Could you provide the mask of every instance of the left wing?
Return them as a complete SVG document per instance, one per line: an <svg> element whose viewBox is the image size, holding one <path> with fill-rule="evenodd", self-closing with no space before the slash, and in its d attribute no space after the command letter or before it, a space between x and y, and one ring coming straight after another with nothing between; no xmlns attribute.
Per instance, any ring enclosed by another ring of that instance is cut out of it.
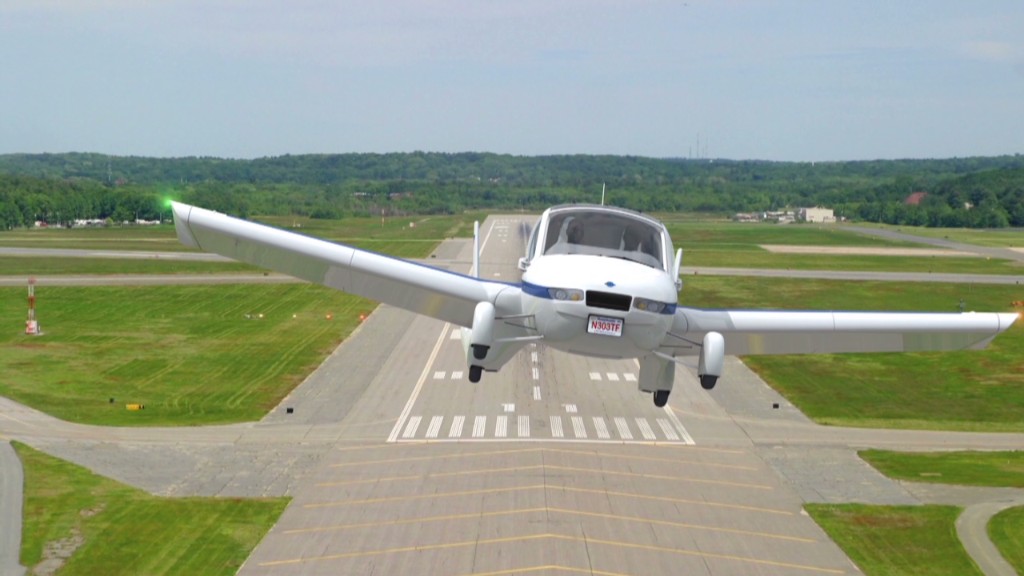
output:
<svg viewBox="0 0 1024 576"><path fill-rule="evenodd" d="M212 211L175 202L173 206L176 231L180 241L186 245L351 293L465 327L472 327L477 303L491 302L499 315L514 315L520 312L520 288L513 285L483 280L401 259L326 241L238 219Z"/></svg>
<svg viewBox="0 0 1024 576"><path fill-rule="evenodd" d="M748 310L718 310L677 307L673 327L663 343L662 351L681 355L698 354L703 336L710 332L719 332L724 338L725 354L734 355L862 352L898 352L976 349L984 348L995 336L1008 328L1019 316L1015 313L950 313Z"/></svg>

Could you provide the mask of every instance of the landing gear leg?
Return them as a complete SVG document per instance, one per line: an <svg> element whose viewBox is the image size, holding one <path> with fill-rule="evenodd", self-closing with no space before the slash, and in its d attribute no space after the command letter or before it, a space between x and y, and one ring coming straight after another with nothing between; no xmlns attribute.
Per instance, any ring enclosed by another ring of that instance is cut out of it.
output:
<svg viewBox="0 0 1024 576"><path fill-rule="evenodd" d="M474 365L469 367L469 378L470 382L474 383L478 383L480 380L482 375L483 369L481 366Z"/></svg>
<svg viewBox="0 0 1024 576"><path fill-rule="evenodd" d="M653 392L653 398L655 406L659 407L663 407L667 404L670 392L670 390L657 390Z"/></svg>

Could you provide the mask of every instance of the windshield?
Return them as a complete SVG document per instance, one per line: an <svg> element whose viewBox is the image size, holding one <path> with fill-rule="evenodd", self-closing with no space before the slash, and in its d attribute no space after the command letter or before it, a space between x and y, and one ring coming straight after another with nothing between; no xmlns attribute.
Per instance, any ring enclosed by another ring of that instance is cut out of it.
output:
<svg viewBox="0 0 1024 576"><path fill-rule="evenodd" d="M605 210L562 210L552 214L548 223L544 247L544 255L563 254L588 254L624 258L663 270L662 229L644 220Z"/></svg>

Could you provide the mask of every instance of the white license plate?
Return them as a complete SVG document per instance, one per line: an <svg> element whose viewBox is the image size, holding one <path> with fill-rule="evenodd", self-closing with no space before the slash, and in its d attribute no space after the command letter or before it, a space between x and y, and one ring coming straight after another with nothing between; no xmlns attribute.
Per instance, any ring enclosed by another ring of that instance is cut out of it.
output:
<svg viewBox="0 0 1024 576"><path fill-rule="evenodd" d="M620 337L622 333L623 320L619 318L604 317L591 315L588 320L588 333Z"/></svg>

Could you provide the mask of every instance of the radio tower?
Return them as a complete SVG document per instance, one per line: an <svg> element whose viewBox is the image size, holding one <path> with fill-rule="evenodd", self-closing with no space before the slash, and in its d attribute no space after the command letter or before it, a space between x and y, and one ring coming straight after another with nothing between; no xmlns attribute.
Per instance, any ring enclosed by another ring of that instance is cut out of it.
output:
<svg viewBox="0 0 1024 576"><path fill-rule="evenodd" d="M34 287L36 280L34 277L30 277L28 281L28 317L26 324L25 335L42 335L35 315L35 302Z"/></svg>

